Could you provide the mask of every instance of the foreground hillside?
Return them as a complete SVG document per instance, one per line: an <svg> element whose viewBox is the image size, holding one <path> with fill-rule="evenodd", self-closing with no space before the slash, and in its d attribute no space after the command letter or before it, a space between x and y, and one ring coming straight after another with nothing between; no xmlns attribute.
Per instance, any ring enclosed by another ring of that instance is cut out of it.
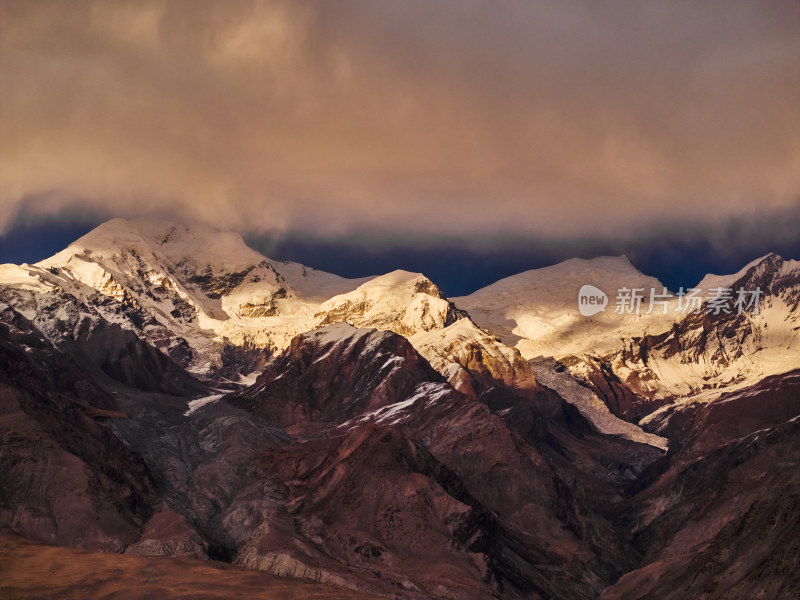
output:
<svg viewBox="0 0 800 600"><path fill-rule="evenodd" d="M256 600L370 600L381 597L325 585L272 576L258 571L237 568L225 563L182 558L136 557L45 545L12 535L2 534L0 538L0 597L9 600L53 600L67 598L114 598L120 600L139 600L145 598L202 598L210 600L245 598Z"/></svg>

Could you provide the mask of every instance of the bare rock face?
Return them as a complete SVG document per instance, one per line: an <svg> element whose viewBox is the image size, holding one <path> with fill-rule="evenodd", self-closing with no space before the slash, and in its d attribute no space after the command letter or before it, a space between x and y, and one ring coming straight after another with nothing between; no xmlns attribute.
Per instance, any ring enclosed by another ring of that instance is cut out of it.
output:
<svg viewBox="0 0 800 600"><path fill-rule="evenodd" d="M456 475L438 461L423 447L395 428L365 423L341 438L329 442L317 441L303 444L301 461L291 460L295 455L290 448L267 452L260 458L264 476L277 473L290 489L291 498L287 507L296 532L291 541L262 528L240 552L239 564L256 565L276 574L290 573L319 581L339 581L348 587L386 588L387 584L416 597L486 598L497 586L485 553L495 521L466 491ZM349 566L343 571L338 561L343 561Z"/></svg>
<svg viewBox="0 0 800 600"><path fill-rule="evenodd" d="M723 598L727 599L770 598L794 598L800 582L797 565L800 548L800 470L797 463L800 458L800 416L787 422L731 442L709 455L686 463L678 459L666 473L633 500L635 508L630 517L634 523L635 543L644 551L643 567L625 575L602 595L602 599L643 598Z"/></svg>
<svg viewBox="0 0 800 600"><path fill-rule="evenodd" d="M0 526L32 538L53 543L119 551L139 538L142 526L149 516L152 487L149 471L139 456L130 451L104 422L125 416L114 409L113 401L71 360L38 335L24 318L6 310L0 323L0 435L3 443L0 448Z"/></svg>
<svg viewBox="0 0 800 600"><path fill-rule="evenodd" d="M319 329L295 338L287 350L270 362L251 388L234 402L259 414L267 415L282 426L287 427L300 423L337 422L404 400L413 395L420 384L431 381L443 383L443 378L418 354L407 340L390 332L355 328L346 324L338 324Z"/></svg>
<svg viewBox="0 0 800 600"><path fill-rule="evenodd" d="M707 456L731 441L743 438L756 431L777 426L800 414L800 370L794 370L787 373L766 378L755 385L740 391L724 393L713 402L684 404L670 407L650 420L649 427L672 439L671 450L684 456L698 457Z"/></svg>
<svg viewBox="0 0 800 600"><path fill-rule="evenodd" d="M642 567L625 575L603 594L602 598L687 597L731 598L790 598L800 579L795 575L800 537L800 469L798 461L800 449L800 373L794 371L783 375L770 377L745 390L729 393L712 402L680 405L664 412L655 426L671 439L670 454L652 465L636 484L642 490L617 508L624 513L622 524L631 529L636 547L643 553Z"/></svg>
<svg viewBox="0 0 800 600"><path fill-rule="evenodd" d="M161 503L147 522L139 540L125 549L125 554L135 554L145 556L179 556L203 559L207 558L208 545L186 521L183 517L168 507L165 503Z"/></svg>
<svg viewBox="0 0 800 600"><path fill-rule="evenodd" d="M631 354L622 351L619 356L593 357L567 357L558 363L581 374L579 380L593 391L606 405L612 414L624 420L634 423L671 402L671 398L661 397L649 390L649 384L655 377L639 371L628 369L622 356Z"/></svg>
<svg viewBox="0 0 800 600"><path fill-rule="evenodd" d="M537 385L535 377L528 364L516 349L503 344L497 337L481 329L466 316L443 329L417 333L410 338L413 345L431 364L439 372L445 374L452 385L467 395L477 398L486 391L496 386L524 390L536 391L542 389Z"/></svg>

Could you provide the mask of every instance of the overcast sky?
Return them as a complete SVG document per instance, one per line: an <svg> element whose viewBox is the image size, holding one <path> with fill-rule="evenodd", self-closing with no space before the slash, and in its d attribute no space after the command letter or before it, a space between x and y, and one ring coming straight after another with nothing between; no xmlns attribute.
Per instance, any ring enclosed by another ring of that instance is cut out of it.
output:
<svg viewBox="0 0 800 600"><path fill-rule="evenodd" d="M495 236L504 234L540 236L625 235L659 222L717 221L796 210L800 202L800 1L512 1L212 1L188 0L112 2L0 1L0 231L21 217L43 214L162 215L186 221L199 220L248 233L285 231L331 236L383 230L399 235Z"/></svg>

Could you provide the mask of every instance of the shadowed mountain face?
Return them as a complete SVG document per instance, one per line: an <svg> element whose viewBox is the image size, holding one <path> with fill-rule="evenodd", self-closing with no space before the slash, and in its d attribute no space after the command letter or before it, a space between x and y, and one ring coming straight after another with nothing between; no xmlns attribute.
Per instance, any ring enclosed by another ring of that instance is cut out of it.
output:
<svg viewBox="0 0 800 600"><path fill-rule="evenodd" d="M241 395L235 403L267 417L284 428L305 423L322 423L341 422L367 412L406 400L414 395L422 384L432 382L444 384L444 379L419 355L405 338L386 332L354 328L344 323L320 329L294 339L287 350L271 361L252 387ZM419 394L425 394L426 390L420 389Z"/></svg>
<svg viewBox="0 0 800 600"><path fill-rule="evenodd" d="M527 300L567 274L577 281L597 271L620 280L650 281L622 259L571 262L506 280L465 300L490 330L486 331L423 275L401 272L354 282L261 257L232 235L207 240L188 229L113 221L51 260L30 267L0 266L0 529L40 542L133 555L100 561L125 579L146 571L146 589L265 597L253 587L278 575L313 597L476 598L791 598L797 587L800 515L797 347L797 264L770 255L731 277L711 276L702 284L760 286L764 292L761 316L695 314L673 321L569 323L563 290L551 289L537 305ZM39 595L45 583L17 577L0 594ZM9 539L28 557L30 566L60 550ZM89 583L77 570L71 576L87 598L109 593L110 584ZM528 353L556 343L568 350L527 361ZM513 348L500 339L505 327L517 332ZM198 577L191 585L177 571L185 567ZM5 553L0 568L6 572L12 559ZM561 325L580 339L564 339Z"/></svg>
<svg viewBox="0 0 800 600"><path fill-rule="evenodd" d="M119 551L138 539L142 528L151 513L152 487L149 471L139 456L129 450L107 425L109 419L121 417L109 395L84 374L73 360L62 354L35 332L25 318L6 308L0 322L0 429L3 443L0 449L0 473L3 484L0 488L0 524L18 533L53 543L84 546Z"/></svg>
<svg viewBox="0 0 800 600"><path fill-rule="evenodd" d="M454 391L399 335L335 325L295 339L285 352L274 359L250 390L226 400L301 434L295 442L262 452L259 461L262 477L277 476L289 495L284 501L299 538L305 542L309 566L294 554L291 569L310 568L328 573L342 563L393 582L410 592L468 598L500 594L540 597L592 597L635 561L635 554L601 514L580 498L571 459L598 467L596 455L626 454L616 468L585 476L602 504L619 498L632 475L661 454L655 450L597 435L580 415L555 395L525 397L509 390L505 404L497 410ZM274 536L258 532L239 554L245 564L271 570L284 565L287 548L275 544ZM611 549L603 557L594 552L595 546ZM346 356L346 369L334 368Z"/></svg>
<svg viewBox="0 0 800 600"><path fill-rule="evenodd" d="M728 442L709 454L693 460L684 454L674 457L667 471L626 505L625 521L634 533L634 544L643 554L642 567L625 575L602 595L602 599L639 598L792 598L800 587L800 468L800 417Z"/></svg>
<svg viewBox="0 0 800 600"><path fill-rule="evenodd" d="M800 372L796 371L767 378L747 390L724 394L715 402L694 405L661 414L661 433L674 440L667 460L654 464L650 474L645 474L639 483L644 489L622 506L626 523L634 533L634 545L644 553L643 568L626 575L601 597L605 598L694 597L722 598L791 597L800 583L797 571L800 554L800 473L798 462L800 446Z"/></svg>

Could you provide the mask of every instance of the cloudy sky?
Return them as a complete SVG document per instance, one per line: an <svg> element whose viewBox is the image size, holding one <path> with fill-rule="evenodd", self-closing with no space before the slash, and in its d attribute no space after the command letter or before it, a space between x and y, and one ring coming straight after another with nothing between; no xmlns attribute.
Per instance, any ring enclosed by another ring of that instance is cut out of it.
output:
<svg viewBox="0 0 800 600"><path fill-rule="evenodd" d="M101 219L110 216L161 216L287 239L364 239L532 240L639 239L645 232L689 226L709 235L757 217L766 229L750 228L752 237L769 237L770 222L785 223L800 213L800 3L795 0L708 1L452 0L223 1L0 1L0 232L40 219ZM796 242L798 234L781 230L778 243Z"/></svg>

